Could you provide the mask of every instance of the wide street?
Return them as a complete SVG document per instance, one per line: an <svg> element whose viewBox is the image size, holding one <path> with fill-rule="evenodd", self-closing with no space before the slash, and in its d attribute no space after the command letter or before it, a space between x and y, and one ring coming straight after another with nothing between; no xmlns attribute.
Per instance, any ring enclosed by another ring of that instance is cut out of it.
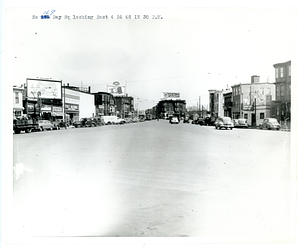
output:
<svg viewBox="0 0 300 248"><path fill-rule="evenodd" d="M291 132L249 129L217 130L213 127L180 123L176 125L164 120L153 120L139 123L85 128L17 134L13 134L14 166L14 233L21 236L68 236L121 237L212 237L245 238L251 240L265 239L272 242L284 242L294 235L293 230L294 193L291 177L290 140Z"/></svg>

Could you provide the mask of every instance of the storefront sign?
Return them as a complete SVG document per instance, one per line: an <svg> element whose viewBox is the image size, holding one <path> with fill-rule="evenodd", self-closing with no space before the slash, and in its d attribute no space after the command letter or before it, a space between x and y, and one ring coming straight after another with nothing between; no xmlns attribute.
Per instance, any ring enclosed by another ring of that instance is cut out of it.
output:
<svg viewBox="0 0 300 248"><path fill-rule="evenodd" d="M67 110L74 111L78 111L79 109L79 105L71 104L65 104L65 109Z"/></svg>
<svg viewBox="0 0 300 248"><path fill-rule="evenodd" d="M63 111L62 107L57 107L53 106L52 109L53 112L63 112Z"/></svg>

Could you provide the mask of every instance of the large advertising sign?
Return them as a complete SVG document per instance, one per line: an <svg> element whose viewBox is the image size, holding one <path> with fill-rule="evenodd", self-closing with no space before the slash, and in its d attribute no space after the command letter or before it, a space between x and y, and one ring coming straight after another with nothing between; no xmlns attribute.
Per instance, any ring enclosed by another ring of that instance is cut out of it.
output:
<svg viewBox="0 0 300 248"><path fill-rule="evenodd" d="M28 100L35 100L39 98L42 99L62 99L62 82L60 81L49 80L43 79L27 79L27 94Z"/></svg>
<svg viewBox="0 0 300 248"><path fill-rule="evenodd" d="M107 85L108 91L108 93L112 94L114 96L125 96L125 87L124 85L120 85L120 83L116 81L117 82L112 83L114 84Z"/></svg>
<svg viewBox="0 0 300 248"><path fill-rule="evenodd" d="M180 93L173 93L167 92L163 92L161 98L164 99L175 99L173 98L179 99L180 97Z"/></svg>

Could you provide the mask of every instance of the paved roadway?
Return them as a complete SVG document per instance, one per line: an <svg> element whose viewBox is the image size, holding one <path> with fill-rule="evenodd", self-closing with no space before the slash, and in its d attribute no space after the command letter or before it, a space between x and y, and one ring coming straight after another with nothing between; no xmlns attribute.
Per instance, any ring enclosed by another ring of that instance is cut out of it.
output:
<svg viewBox="0 0 300 248"><path fill-rule="evenodd" d="M244 129L224 130L189 124L170 124L165 120L123 125L40 132L14 135L14 230L17 235L26 236L86 236L109 237L225 237L233 240L243 238L249 240L286 241L294 234L291 218L293 212L290 158L290 132Z"/></svg>

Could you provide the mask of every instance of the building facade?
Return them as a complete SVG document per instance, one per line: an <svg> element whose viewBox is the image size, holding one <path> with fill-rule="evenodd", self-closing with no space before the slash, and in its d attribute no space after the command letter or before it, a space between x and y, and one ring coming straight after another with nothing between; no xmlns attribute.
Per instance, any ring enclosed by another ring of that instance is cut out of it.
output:
<svg viewBox="0 0 300 248"><path fill-rule="evenodd" d="M134 101L133 97L127 95L125 96L115 96L116 109L116 113L118 117L125 118L130 117L133 115L134 111Z"/></svg>
<svg viewBox="0 0 300 248"><path fill-rule="evenodd" d="M251 76L251 84L237 84L232 86L232 118L235 119L242 118L247 119L247 121L250 125L255 127L262 123L263 119L271 117L271 107L272 97L275 93L275 87L274 83L259 83L259 76Z"/></svg>
<svg viewBox="0 0 300 248"><path fill-rule="evenodd" d="M228 104L228 100L231 101L231 89L227 89L223 90L209 90L209 107L211 116L215 117L222 116L231 116L231 109L228 108L230 104ZM225 99L227 104L225 109ZM229 94L229 99L228 97ZM225 98L226 96L226 100Z"/></svg>
<svg viewBox="0 0 300 248"><path fill-rule="evenodd" d="M95 110L96 116L107 116L116 115L116 104L115 99L112 94L111 94L107 92L97 92L99 93L94 93L95 99Z"/></svg>
<svg viewBox="0 0 300 248"><path fill-rule="evenodd" d="M186 111L187 113L186 106L186 102L187 101L178 99L179 100L173 99L175 100L169 99L171 100L162 100L157 104L156 109L157 116L160 118L166 118L166 119L175 114L176 115L181 116L179 117L185 116Z"/></svg>
<svg viewBox="0 0 300 248"><path fill-rule="evenodd" d="M58 116L59 119L63 119L68 122L74 122L86 117L94 117L95 115L95 102L94 98L95 98L94 94L91 93L91 87L81 87L71 86L69 84L62 86L62 100L63 98L62 115L64 116Z"/></svg>
<svg viewBox="0 0 300 248"><path fill-rule="evenodd" d="M282 125L287 125L288 128L290 128L291 118L291 61L286 61L288 62L274 64L273 66L275 69L275 88L276 86L275 92L276 92L274 101L272 103L272 107L271 114L272 116L280 121Z"/></svg>
<svg viewBox="0 0 300 248"><path fill-rule="evenodd" d="M23 115L23 109L24 111L23 102L23 94L24 90L23 86L19 87L15 86L13 86L13 118L21 118Z"/></svg>

